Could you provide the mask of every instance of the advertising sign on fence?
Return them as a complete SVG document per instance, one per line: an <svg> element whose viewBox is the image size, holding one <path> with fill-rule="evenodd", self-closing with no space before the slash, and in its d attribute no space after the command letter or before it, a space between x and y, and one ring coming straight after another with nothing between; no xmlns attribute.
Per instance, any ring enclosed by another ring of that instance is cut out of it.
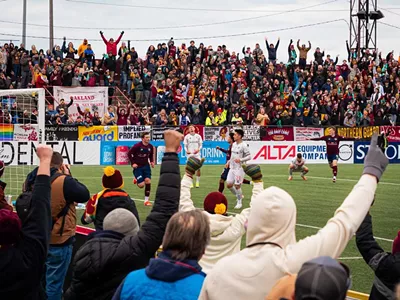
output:
<svg viewBox="0 0 400 300"><path fill-rule="evenodd" d="M164 131L167 130L174 130L179 128L181 127L161 127L155 126L153 127L152 128L152 133L151 137L153 141L160 141L164 140Z"/></svg>
<svg viewBox="0 0 400 300"><path fill-rule="evenodd" d="M324 130L323 128L303 127L294 127L294 140L297 141L306 141L315 138L319 138L323 136L324 134Z"/></svg>
<svg viewBox="0 0 400 300"><path fill-rule="evenodd" d="M38 141L39 132L38 131L38 125L26 124L15 124L14 127L13 141Z"/></svg>
<svg viewBox="0 0 400 300"><path fill-rule="evenodd" d="M53 90L55 102L55 107L59 104L61 99L64 99L66 104L70 103L71 96L73 100L73 105L69 106L68 112L69 116L75 118L79 115L76 104L77 106L78 104L83 112L87 107L92 111L97 110L100 116L103 116L108 102L108 87L72 87L54 86Z"/></svg>
<svg viewBox="0 0 400 300"><path fill-rule="evenodd" d="M46 125L45 130L45 140L48 141L77 141L78 139L78 126L73 126L63 125L59 126L55 125Z"/></svg>
<svg viewBox="0 0 400 300"><path fill-rule="evenodd" d="M95 126L89 127L79 126L78 132L79 134L79 141L117 141L118 139L118 127L116 126Z"/></svg>
<svg viewBox="0 0 400 300"><path fill-rule="evenodd" d="M354 163L356 164L360 164L364 163L364 160L368 152L368 151L370 144L369 142L355 142L355 148ZM386 157L389 159L389 163L396 163L396 164L400 163L400 143L398 142L391 142L393 143L389 143L387 148L385 152Z"/></svg>
<svg viewBox="0 0 400 300"><path fill-rule="evenodd" d="M381 126L380 128L380 132L385 132L389 142L400 142L400 126Z"/></svg>
<svg viewBox="0 0 400 300"><path fill-rule="evenodd" d="M131 125L127 126L118 126L118 140L121 141L137 141L141 140L141 135L144 131L145 132L151 133L151 126L138 126Z"/></svg>
<svg viewBox="0 0 400 300"><path fill-rule="evenodd" d="M284 127L280 128L278 127L272 128L266 127L262 127L260 128L261 136L261 140L264 141L294 141L294 136L293 127Z"/></svg>
<svg viewBox="0 0 400 300"><path fill-rule="evenodd" d="M243 127L244 135L243 140L246 141L260 141L260 126L258 126L244 125Z"/></svg>
<svg viewBox="0 0 400 300"><path fill-rule="evenodd" d="M195 133L200 135L203 140L204 140L204 126L202 125L194 125L195 131ZM189 126L181 126L181 128L185 136L189 133Z"/></svg>
<svg viewBox="0 0 400 300"><path fill-rule="evenodd" d="M225 126L226 127L210 127L206 126L208 127L204 127L204 140L211 141L226 141L228 137L229 133L229 127Z"/></svg>
<svg viewBox="0 0 400 300"><path fill-rule="evenodd" d="M379 126L367 126L365 127L355 127L351 128L345 127L340 127L336 129L337 136L338 135L347 138L355 138L366 139L370 139L374 133L380 134ZM328 129L329 128L325 128L325 135L329 135Z"/></svg>

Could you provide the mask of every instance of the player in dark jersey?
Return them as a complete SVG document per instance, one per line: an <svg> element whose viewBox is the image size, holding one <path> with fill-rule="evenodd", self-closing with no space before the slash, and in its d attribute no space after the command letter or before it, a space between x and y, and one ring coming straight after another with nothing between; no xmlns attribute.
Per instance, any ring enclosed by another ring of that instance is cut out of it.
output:
<svg viewBox="0 0 400 300"><path fill-rule="evenodd" d="M329 135L318 138L311 139L311 140L320 141L324 141L326 142L327 152L327 157L330 168L331 167L333 175L332 181L335 183L337 178L338 171L338 167L337 162L338 164L339 150L339 145L341 141L351 141L355 139L348 139L337 135L334 127L330 127L328 130Z"/></svg>
<svg viewBox="0 0 400 300"><path fill-rule="evenodd" d="M229 165L228 163L230 159L231 155L231 151L232 145L234 141L233 136L234 132L230 133L228 137L228 141L229 145L230 145L228 149L224 149L217 146L216 149L226 154L227 155L226 159L227 163L225 166L220 178L219 185L219 190L217 190L221 193L223 193L225 186L225 182L227 178L227 176L229 172ZM251 184L251 181L247 180L248 179L243 179L243 184Z"/></svg>
<svg viewBox="0 0 400 300"><path fill-rule="evenodd" d="M133 182L140 188L145 187L145 199L144 206L151 206L149 199L151 188L151 168L154 168L154 147L150 143L150 134L147 132L141 134L142 141L136 144L129 150L128 155L130 161L133 169L134 178Z"/></svg>

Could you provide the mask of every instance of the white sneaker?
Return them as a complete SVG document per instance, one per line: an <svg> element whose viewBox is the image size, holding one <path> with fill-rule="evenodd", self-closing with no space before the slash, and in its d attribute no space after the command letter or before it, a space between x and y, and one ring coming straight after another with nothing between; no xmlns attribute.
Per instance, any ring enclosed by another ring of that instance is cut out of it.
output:
<svg viewBox="0 0 400 300"><path fill-rule="evenodd" d="M333 183L336 183L336 176L333 176L333 180L332 178Z"/></svg>
<svg viewBox="0 0 400 300"><path fill-rule="evenodd" d="M242 207L242 203L238 201L237 202L237 203L235 207L233 208L236 209L241 209Z"/></svg>

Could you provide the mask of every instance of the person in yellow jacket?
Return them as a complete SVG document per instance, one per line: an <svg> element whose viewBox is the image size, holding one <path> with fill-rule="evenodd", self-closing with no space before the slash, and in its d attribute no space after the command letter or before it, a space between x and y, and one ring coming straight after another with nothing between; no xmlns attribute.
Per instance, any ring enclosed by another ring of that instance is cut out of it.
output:
<svg viewBox="0 0 400 300"><path fill-rule="evenodd" d="M210 111L207 118L206 117L205 126L217 126L217 124L214 116L214 112Z"/></svg>
<svg viewBox="0 0 400 300"><path fill-rule="evenodd" d="M86 39L84 39L82 44L79 46L78 50L78 54L79 58L82 58L86 49L87 49L88 45L88 40Z"/></svg>
<svg viewBox="0 0 400 300"><path fill-rule="evenodd" d="M226 120L226 110L221 109L223 108L218 108L217 112L217 116L215 117L215 121L217 125L217 126L221 126L224 125L224 124Z"/></svg>

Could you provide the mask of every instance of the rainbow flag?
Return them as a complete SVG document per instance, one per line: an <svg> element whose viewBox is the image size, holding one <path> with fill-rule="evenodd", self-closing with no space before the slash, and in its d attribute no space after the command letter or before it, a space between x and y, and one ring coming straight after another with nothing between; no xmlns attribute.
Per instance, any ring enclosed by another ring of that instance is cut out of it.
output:
<svg viewBox="0 0 400 300"><path fill-rule="evenodd" d="M12 141L13 139L13 128L14 130L13 124L0 124L0 141Z"/></svg>

